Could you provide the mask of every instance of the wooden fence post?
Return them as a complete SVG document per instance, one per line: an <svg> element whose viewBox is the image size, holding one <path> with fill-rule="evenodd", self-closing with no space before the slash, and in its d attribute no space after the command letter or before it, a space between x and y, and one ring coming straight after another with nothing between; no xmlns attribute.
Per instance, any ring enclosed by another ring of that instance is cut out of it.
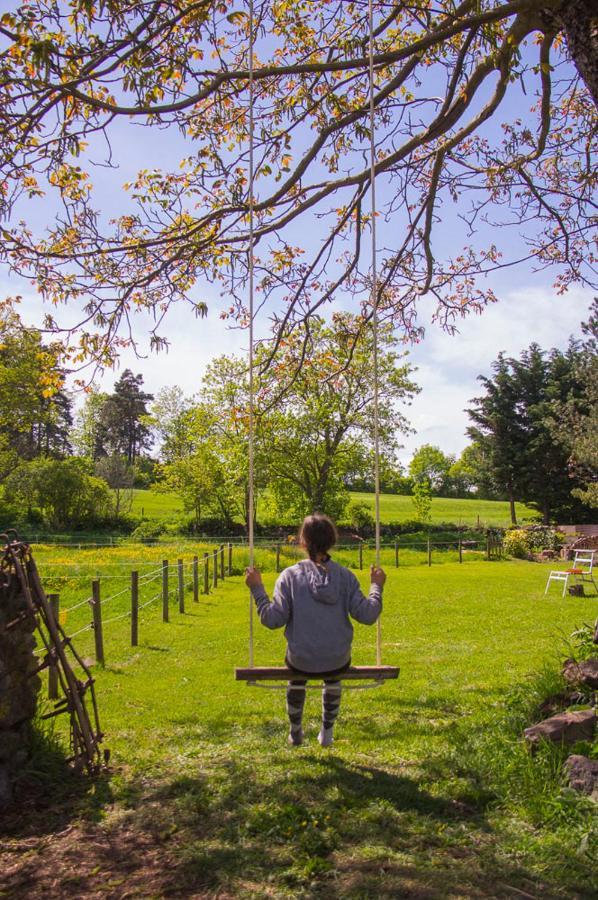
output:
<svg viewBox="0 0 598 900"><path fill-rule="evenodd" d="M92 603L93 625L95 644L96 663L104 667L105 663L102 623L101 598L100 581L96 579L92 583Z"/></svg>
<svg viewBox="0 0 598 900"><path fill-rule="evenodd" d="M487 560L490 560L490 539L488 536L486 539L486 556Z"/></svg>
<svg viewBox="0 0 598 900"><path fill-rule="evenodd" d="M228 575L232 577L233 571L232 567L233 557L233 546L232 542L228 542Z"/></svg>
<svg viewBox="0 0 598 900"><path fill-rule="evenodd" d="M459 563L463 563L462 543L462 541L460 537L458 544L459 559Z"/></svg>
<svg viewBox="0 0 598 900"><path fill-rule="evenodd" d="M280 558L281 548L280 543L276 544L276 572L279 573L280 571Z"/></svg>
<svg viewBox="0 0 598 900"><path fill-rule="evenodd" d="M213 555L213 587L218 587L218 551L216 547L213 552L212 557Z"/></svg>
<svg viewBox="0 0 598 900"><path fill-rule="evenodd" d="M131 646L138 646L138 571L131 571Z"/></svg>
<svg viewBox="0 0 598 900"><path fill-rule="evenodd" d="M184 563L182 559L178 559L177 563L178 585L178 591L179 613L185 613L184 585Z"/></svg>
<svg viewBox="0 0 598 900"><path fill-rule="evenodd" d="M359 570L362 570L363 566L363 544L364 543L360 542L358 548L359 566Z"/></svg>
<svg viewBox="0 0 598 900"><path fill-rule="evenodd" d="M193 601L197 603L199 600L199 584L198 561L198 557L194 555L192 564L193 580Z"/></svg>
<svg viewBox="0 0 598 900"><path fill-rule="evenodd" d="M169 622L169 565L168 560L162 560L162 614L163 622Z"/></svg>
<svg viewBox="0 0 598 900"><path fill-rule="evenodd" d="M55 665L51 664L49 668L48 677L48 699L53 700L59 699L59 686L57 669ZM48 599L56 627L59 625L59 594L48 594Z"/></svg>
<svg viewBox="0 0 598 900"><path fill-rule="evenodd" d="M203 586L203 590L204 594L209 594L209 553L204 551L204 559Z"/></svg>
<svg viewBox="0 0 598 900"><path fill-rule="evenodd" d="M395 540L395 567L398 568L399 566L399 544L398 540Z"/></svg>
<svg viewBox="0 0 598 900"><path fill-rule="evenodd" d="M223 582L225 578L225 546L223 543L220 547L220 578Z"/></svg>
<svg viewBox="0 0 598 900"><path fill-rule="evenodd" d="M427 543L428 562L428 566L432 566L432 547L431 543L430 538L428 538Z"/></svg>

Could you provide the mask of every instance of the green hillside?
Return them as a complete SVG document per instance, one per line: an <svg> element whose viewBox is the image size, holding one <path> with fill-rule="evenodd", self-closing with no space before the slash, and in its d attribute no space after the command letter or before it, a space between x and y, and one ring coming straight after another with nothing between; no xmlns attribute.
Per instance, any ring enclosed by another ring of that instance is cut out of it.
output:
<svg viewBox="0 0 598 900"><path fill-rule="evenodd" d="M509 503L501 501L443 498L436 497L432 504L432 522L449 522L476 525L479 519L481 525L506 525L510 524ZM183 510L182 502L176 494L152 490L135 490L132 512L136 515L143 515L150 519L165 520L177 517ZM414 518L414 509L411 497L398 495L384 494L381 498L381 518L384 523L401 522ZM352 493L352 501L365 502L374 510L374 495L370 493ZM517 514L520 521L535 516L534 511L522 504L517 504Z"/></svg>
<svg viewBox="0 0 598 900"><path fill-rule="evenodd" d="M510 525L509 503L505 501L496 501L473 499L459 499L435 497L432 503L432 522L450 522L475 525L479 519L481 525ZM415 518L412 500L410 496L383 494L381 498L381 522L399 522ZM516 505L518 521L537 516L535 512L520 502ZM366 502L374 511L374 495L370 493L352 493L352 501Z"/></svg>

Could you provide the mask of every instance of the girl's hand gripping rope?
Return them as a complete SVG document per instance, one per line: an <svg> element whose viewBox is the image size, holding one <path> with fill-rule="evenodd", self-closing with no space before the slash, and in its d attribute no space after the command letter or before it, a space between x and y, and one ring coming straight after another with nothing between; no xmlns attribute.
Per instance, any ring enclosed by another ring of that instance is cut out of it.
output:
<svg viewBox="0 0 598 900"><path fill-rule="evenodd" d="M255 567L247 567L245 571L245 583L250 589L262 586L262 577L260 571Z"/></svg>
<svg viewBox="0 0 598 900"><path fill-rule="evenodd" d="M372 565L370 568L370 575L371 583L377 585L381 588L383 588L386 580L386 574L382 568Z"/></svg>

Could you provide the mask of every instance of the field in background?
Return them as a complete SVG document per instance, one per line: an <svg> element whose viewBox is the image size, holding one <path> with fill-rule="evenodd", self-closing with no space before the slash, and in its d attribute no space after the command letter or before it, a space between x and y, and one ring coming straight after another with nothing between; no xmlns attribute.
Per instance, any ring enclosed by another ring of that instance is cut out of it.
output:
<svg viewBox="0 0 598 900"><path fill-rule="evenodd" d="M432 521L469 525L476 525L479 517L480 525L510 525L510 511L509 502L471 499L459 499L435 497L432 502ZM410 496L383 494L380 499L381 522L400 522L415 519L413 502ZM518 522L538 516L535 512L521 503L516 503ZM351 496L352 502L365 502L374 510L375 499L373 494L353 492Z"/></svg>
<svg viewBox="0 0 598 900"><path fill-rule="evenodd" d="M466 500L447 498L434 498L432 505L432 522L452 522L458 524L476 525L479 517L480 525L510 525L509 503L501 501ZM176 495L152 490L134 490L133 511L135 515L144 515L151 519L163 520L174 518L182 513L182 503ZM415 519L414 507L410 496L383 494L381 498L381 518L383 522L398 522ZM374 509L374 494L353 492L351 496L352 502L364 502ZM536 513L522 504L517 504L517 514L520 521L534 517Z"/></svg>
<svg viewBox="0 0 598 900"><path fill-rule="evenodd" d="M183 504L179 497L173 493L150 490L135 489L133 492L133 499L132 512L136 515L142 515L150 519L162 520L176 517L183 513Z"/></svg>
<svg viewBox="0 0 598 900"><path fill-rule="evenodd" d="M103 861L86 825L86 852L76 871L78 895L95 894L108 870L116 885L157 851L161 881L139 894L164 897L170 890L203 896L372 898L387 897L591 897L593 892L588 840L590 824L548 776L541 789L544 812L518 795L506 801L493 794L494 757L484 758L485 773L472 765L466 741L488 739L490 723L513 685L526 685L528 674L548 662L554 667L564 637L595 612L595 597L561 599L559 591L543 599L547 566L519 561L485 562L471 554L461 566L447 555L429 569L418 556L396 570L385 560L389 573L382 626L384 663L401 665L400 680L377 690L345 692L334 750L322 752L316 741L320 700L316 691L307 696L306 744L297 750L287 747L283 693L249 688L233 680L233 667L247 664L248 597L240 576L231 577L194 603L189 588L189 550L185 557L186 611L179 613L173 576L169 624L162 623L159 599L140 611L139 647L129 647L128 572L133 562L147 581L141 601L161 587L155 567L163 557L175 563L180 546L82 550L40 547L35 553L47 588L61 589L65 607L81 600L92 574L102 573L102 597L113 596L105 610L106 669L95 668L101 716L114 767L100 831L118 848L124 824L129 841L127 854L110 853ZM281 664L283 635L256 626L255 664ZM375 657L375 629L357 626L353 662L370 663ZM509 766L538 766L515 738L509 756ZM90 620L85 602L67 616L66 630L76 632ZM94 658L93 632L88 628L76 637L76 646L89 660ZM57 849L51 885L59 893L65 856ZM274 555L261 550L266 586L272 589Z"/></svg>

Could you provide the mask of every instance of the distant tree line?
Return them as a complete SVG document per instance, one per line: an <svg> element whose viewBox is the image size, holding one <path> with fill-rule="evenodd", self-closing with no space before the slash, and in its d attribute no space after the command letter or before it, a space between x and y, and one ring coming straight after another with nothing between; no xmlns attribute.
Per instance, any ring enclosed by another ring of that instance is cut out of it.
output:
<svg viewBox="0 0 598 900"><path fill-rule="evenodd" d="M571 340L565 353L555 349L545 352L535 342L516 359L500 354L492 367L492 377L480 376L484 394L474 400L469 415L473 423L468 432L474 443L484 478L489 487L503 493L510 502L512 522L516 523L515 500L522 500L541 511L544 523L557 519L564 521L589 521L598 502L598 428L597 423L598 371L597 343L598 333L598 301L594 300L588 323L582 325L583 340Z"/></svg>
<svg viewBox="0 0 598 900"><path fill-rule="evenodd" d="M144 390L143 377L126 368L110 393L90 389L75 413L56 346L44 343L38 331L24 328L16 312L0 309L0 466L5 526L20 520L54 529L131 528L137 523L130 515L134 488L152 486L181 496L189 530L200 531L208 519L219 521L224 529L248 520L248 375L246 359L220 355L209 364L197 395L187 398L178 386L163 389L155 398ZM582 328L583 340L571 341L566 351L543 351L534 343L516 359L501 354L492 365L492 375L479 377L483 390L469 408L471 444L457 457L427 443L417 449L406 472L397 461L401 438L410 428L402 410L418 391L409 362L390 329L381 328L379 361L381 488L386 493L413 494L416 508L435 496L510 500L514 522L516 500L532 504L548 519L585 521L597 504L597 400L596 307ZM255 386L255 501L261 522L289 524L315 508L341 519L348 514L350 491L373 491L373 411L372 342L355 317L345 313L335 315L329 324L314 316L307 342L303 333L289 336L273 353L269 344L257 347Z"/></svg>
<svg viewBox="0 0 598 900"><path fill-rule="evenodd" d="M581 522L591 521L598 503L598 358L597 354L598 320L595 300L588 322L582 324L583 340L571 340L565 352L555 349L544 351L534 342L516 359L501 353L492 365L492 376L478 376L484 392L472 401L468 414L472 422L467 432L472 441L457 460L437 447L425 444L414 455L409 467L411 487L425 483L432 495L509 500L512 523L516 523L516 501L524 502L540 512L544 521Z"/></svg>
<svg viewBox="0 0 598 900"><path fill-rule="evenodd" d="M357 319L347 314L336 314L329 325L316 317L311 321L307 355L303 333L288 336L271 360L269 346L258 347L256 358L255 405L255 499L262 521L290 523L316 508L341 518L347 509L350 485L373 469L373 422L372 337L362 333ZM163 485L180 494L198 529L203 519L215 515L227 525L248 519L248 375L246 359L222 355L209 364L198 396L186 399L177 387L160 392L151 411L161 450L160 478ZM379 433L385 473L398 469L399 438L409 427L400 407L419 390L411 378L411 368L390 329L381 328L379 358Z"/></svg>
<svg viewBox="0 0 598 900"><path fill-rule="evenodd" d="M2 527L25 522L57 530L75 528L116 527L129 525L122 517L130 510L133 485L148 486L154 464L146 455L153 439L149 425L147 404L154 398L142 390L143 378L125 369L111 394L91 391L79 412L75 414L73 397L65 389L66 372L61 368L58 346L45 344L39 331L25 328L18 314L5 307L0 311L0 478L3 496Z"/></svg>

